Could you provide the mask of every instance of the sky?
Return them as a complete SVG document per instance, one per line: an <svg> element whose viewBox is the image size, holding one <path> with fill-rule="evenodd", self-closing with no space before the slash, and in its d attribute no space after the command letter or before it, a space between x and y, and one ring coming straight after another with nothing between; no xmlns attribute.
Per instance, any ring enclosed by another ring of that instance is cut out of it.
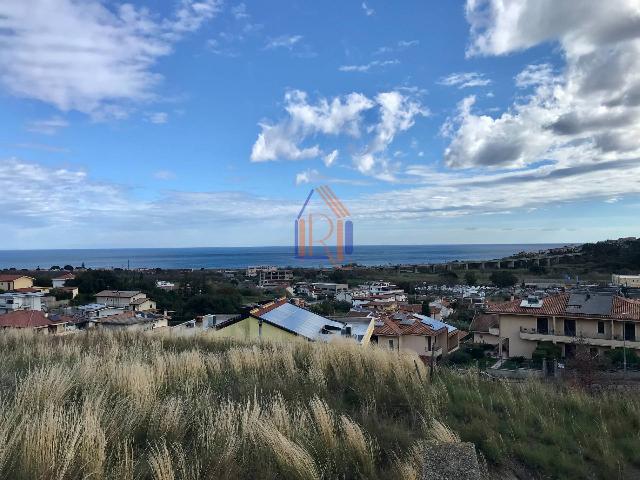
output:
<svg viewBox="0 0 640 480"><path fill-rule="evenodd" d="M638 234L640 198L640 3L636 0L511 0L321 1L141 0L131 4L105 0L2 0L0 10L0 249L291 245L293 221L312 187L328 184L352 213L355 244L543 243L584 242Z"/></svg>

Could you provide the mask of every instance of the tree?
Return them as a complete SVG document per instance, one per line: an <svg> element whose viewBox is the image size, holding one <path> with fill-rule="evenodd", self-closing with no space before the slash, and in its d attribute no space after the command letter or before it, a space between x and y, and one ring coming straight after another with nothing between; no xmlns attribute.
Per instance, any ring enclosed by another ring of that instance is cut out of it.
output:
<svg viewBox="0 0 640 480"><path fill-rule="evenodd" d="M34 284L41 287L52 287L52 282L51 278L43 276L36 276L34 280Z"/></svg>
<svg viewBox="0 0 640 480"><path fill-rule="evenodd" d="M478 280L476 273L471 271L467 271L464 276L466 284L471 286L477 284Z"/></svg>
<svg viewBox="0 0 640 480"><path fill-rule="evenodd" d="M429 303L428 301L423 301L421 311L422 315L428 316L430 317L431 315Z"/></svg>
<svg viewBox="0 0 640 480"><path fill-rule="evenodd" d="M74 269L74 267L70 265L65 265L63 269L67 271L73 271Z"/></svg>
<svg viewBox="0 0 640 480"><path fill-rule="evenodd" d="M496 271L491 274L490 279L493 284L499 288L502 288L514 286L518 281L518 279L513 273L505 271Z"/></svg>

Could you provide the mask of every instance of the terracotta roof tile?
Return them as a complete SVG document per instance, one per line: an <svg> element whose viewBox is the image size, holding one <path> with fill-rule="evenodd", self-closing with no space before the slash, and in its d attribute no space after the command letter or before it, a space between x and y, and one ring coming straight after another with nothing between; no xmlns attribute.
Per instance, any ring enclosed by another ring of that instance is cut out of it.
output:
<svg viewBox="0 0 640 480"><path fill-rule="evenodd" d="M39 311L20 310L1 315L0 316L0 327L19 328L31 328L44 327L70 321L71 319L67 317L59 317L54 320L47 317L43 312Z"/></svg>
<svg viewBox="0 0 640 480"><path fill-rule="evenodd" d="M600 315L580 313L566 312L570 295L569 293L564 293L543 298L543 305L539 308L525 307L519 306L522 300L518 299L513 301L495 304L490 305L487 309L487 313L504 314L528 314L535 315L599 317L627 320L633 320L640 321L640 301L629 299L619 296L614 296L612 305L611 314L600 314Z"/></svg>

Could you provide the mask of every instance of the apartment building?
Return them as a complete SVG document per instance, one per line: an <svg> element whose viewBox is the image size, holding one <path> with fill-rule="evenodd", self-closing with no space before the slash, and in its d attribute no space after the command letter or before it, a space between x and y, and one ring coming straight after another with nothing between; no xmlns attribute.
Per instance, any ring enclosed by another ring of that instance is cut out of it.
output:
<svg viewBox="0 0 640 480"><path fill-rule="evenodd" d="M293 271L284 269L277 269L275 270L268 270L259 272L259 286L265 288L271 288L276 287L287 286L293 279Z"/></svg>
<svg viewBox="0 0 640 480"><path fill-rule="evenodd" d="M498 348L503 357L531 357L539 342L551 342L561 347L563 356L571 358L575 352L576 346L580 344L588 346L595 355L608 349L624 347L640 350L640 328L640 301L628 299L611 292L596 292L583 291L553 295L543 298L532 296L525 299L490 305L485 313L499 317L497 332L493 323L490 332L498 338Z"/></svg>

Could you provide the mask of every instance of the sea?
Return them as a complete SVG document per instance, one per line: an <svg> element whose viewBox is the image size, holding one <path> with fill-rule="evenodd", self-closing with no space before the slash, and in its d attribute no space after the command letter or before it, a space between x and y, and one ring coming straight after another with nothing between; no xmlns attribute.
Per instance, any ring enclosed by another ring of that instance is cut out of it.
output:
<svg viewBox="0 0 640 480"><path fill-rule="evenodd" d="M16 268L21 269L48 269L54 266L71 265L75 267L83 265L87 268L129 268L133 269L150 268L175 269L235 269L261 265L270 265L282 267L305 267L314 268L332 266L328 260L318 259L296 259L292 246L270 246L266 247L228 247L84 249L26 250L0 250L0 269ZM444 263L456 260L489 260L503 258L523 251L532 252L560 247L568 244L458 244L454 245L370 245L354 246L353 254L346 256L343 263L354 263L367 266Z"/></svg>

